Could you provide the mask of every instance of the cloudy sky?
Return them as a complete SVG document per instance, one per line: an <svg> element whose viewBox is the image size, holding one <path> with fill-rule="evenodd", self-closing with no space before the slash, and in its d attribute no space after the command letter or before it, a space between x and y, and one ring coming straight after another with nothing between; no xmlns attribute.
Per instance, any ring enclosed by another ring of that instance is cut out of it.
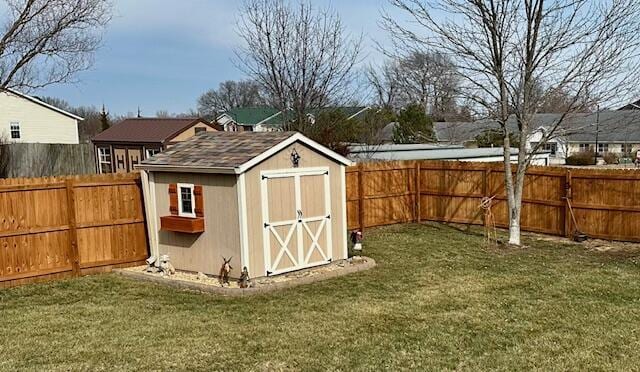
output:
<svg viewBox="0 0 640 372"><path fill-rule="evenodd" d="M243 78L232 61L233 50L240 42L235 32L239 0L115 0L115 16L105 35L103 48L95 55L96 63L92 69L79 75L80 83L54 86L34 93L62 98L70 102L73 106L86 105L100 106L104 103L113 114L124 114L136 111L139 104L144 115L152 115L158 110L167 110L171 112L182 112L195 107L197 97L206 90L217 87L220 81ZM385 35L378 25L381 10L387 6L385 0L312 0L315 6L331 6L338 12L349 31L355 34L363 33L365 37L365 63L374 62L381 57L373 49L373 39L385 39Z"/></svg>

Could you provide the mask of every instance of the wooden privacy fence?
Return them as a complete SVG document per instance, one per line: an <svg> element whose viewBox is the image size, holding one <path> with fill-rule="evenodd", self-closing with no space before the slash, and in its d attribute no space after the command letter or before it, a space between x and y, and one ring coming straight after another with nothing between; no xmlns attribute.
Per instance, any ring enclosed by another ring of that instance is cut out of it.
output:
<svg viewBox="0 0 640 372"><path fill-rule="evenodd" d="M436 161L406 161L400 162L364 163L347 169L347 204L349 228L363 228L390 224L420 221L434 221L470 224L483 224L483 210L479 207L482 197L495 196L492 209L497 227L508 227L508 214L504 186L504 171L501 164ZM575 230L568 207L567 198L571 201L579 229L592 237L605 239L629 241L640 241L640 170L608 170L555 167L531 167L527 173L524 186L521 225L523 230L563 236L570 236Z"/></svg>
<svg viewBox="0 0 640 372"><path fill-rule="evenodd" d="M14 285L32 281L39 278L60 278L110 270L114 267L142 263L148 256L143 200L139 174L110 175L103 175L22 179L21 178L0 180L0 287Z"/></svg>
<svg viewBox="0 0 640 372"><path fill-rule="evenodd" d="M96 174L96 170L94 150L92 143L70 144L17 143L0 145L0 163L6 162L6 169L0 169L0 176L8 178L21 177L44 177L66 175Z"/></svg>

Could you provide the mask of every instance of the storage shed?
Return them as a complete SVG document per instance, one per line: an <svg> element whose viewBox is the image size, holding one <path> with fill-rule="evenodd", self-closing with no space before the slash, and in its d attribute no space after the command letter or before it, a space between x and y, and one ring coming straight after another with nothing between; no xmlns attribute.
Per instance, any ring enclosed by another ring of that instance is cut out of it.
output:
<svg viewBox="0 0 640 372"><path fill-rule="evenodd" d="M252 277L269 276L319 265L347 258L347 237L345 167L352 164L350 160L296 132L204 132L142 162L138 167L142 172L150 245L153 256L168 254L173 265L179 270L217 275L225 257L231 258L231 277L239 277L242 268L246 266Z"/></svg>

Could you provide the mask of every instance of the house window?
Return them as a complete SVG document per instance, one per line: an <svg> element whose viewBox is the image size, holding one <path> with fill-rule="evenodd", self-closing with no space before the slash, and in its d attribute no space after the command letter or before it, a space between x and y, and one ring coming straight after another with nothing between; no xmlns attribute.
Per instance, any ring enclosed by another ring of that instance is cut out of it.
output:
<svg viewBox="0 0 640 372"><path fill-rule="evenodd" d="M621 146L621 150L622 154L628 155L626 154L631 154L633 150L632 145L633 144L623 143Z"/></svg>
<svg viewBox="0 0 640 372"><path fill-rule="evenodd" d="M558 151L558 144L554 142L548 142L540 146L539 150L542 151L549 151L551 154L551 156L556 156L556 151ZM536 142L532 142L530 147L534 147L538 145L538 143Z"/></svg>
<svg viewBox="0 0 640 372"><path fill-rule="evenodd" d="M196 135L202 133L202 132L206 132L208 130L204 127L196 127L195 129L195 133Z"/></svg>
<svg viewBox="0 0 640 372"><path fill-rule="evenodd" d="M608 143L598 143L598 153L602 154L603 153L608 153Z"/></svg>
<svg viewBox="0 0 640 372"><path fill-rule="evenodd" d="M11 122L10 125L10 134L12 139L21 139L20 126L19 122Z"/></svg>
<svg viewBox="0 0 640 372"><path fill-rule="evenodd" d="M99 147L98 150L99 163L100 169L100 173L112 173L112 168L111 149L108 147Z"/></svg>
<svg viewBox="0 0 640 372"><path fill-rule="evenodd" d="M579 146L580 152L584 152L591 151L591 145L587 143L580 143Z"/></svg>
<svg viewBox="0 0 640 372"><path fill-rule="evenodd" d="M195 218L196 216L195 212L194 193L194 184L178 184L177 186L179 194L178 202L179 202L178 208L179 212L179 216L186 217L190 217Z"/></svg>
<svg viewBox="0 0 640 372"><path fill-rule="evenodd" d="M146 158L149 158L161 152L161 150L159 149L146 149Z"/></svg>

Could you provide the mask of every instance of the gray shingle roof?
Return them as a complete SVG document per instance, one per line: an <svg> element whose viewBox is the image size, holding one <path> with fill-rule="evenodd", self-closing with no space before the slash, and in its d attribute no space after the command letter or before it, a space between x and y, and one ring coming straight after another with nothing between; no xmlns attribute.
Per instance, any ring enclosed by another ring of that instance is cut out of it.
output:
<svg viewBox="0 0 640 372"><path fill-rule="evenodd" d="M176 145L167 150L141 162L141 165L164 166L175 166L205 168L233 168L238 167L292 136L297 132L204 132Z"/></svg>
<svg viewBox="0 0 640 372"><path fill-rule="evenodd" d="M598 133L598 140L602 142L629 142L640 143L640 110L622 110L620 111L600 111L599 116L599 122L597 126L598 115L594 113L573 114L565 118L556 133L570 142L594 142L596 133ZM472 122L440 122L434 123L434 129L439 142L460 143L474 140L477 135L488 129L499 129L498 122L487 120ZM534 131L541 127L547 128L553 125L560 119L561 114L536 114L534 124L530 129ZM516 121L511 117L508 123L509 127L513 132L517 131Z"/></svg>

